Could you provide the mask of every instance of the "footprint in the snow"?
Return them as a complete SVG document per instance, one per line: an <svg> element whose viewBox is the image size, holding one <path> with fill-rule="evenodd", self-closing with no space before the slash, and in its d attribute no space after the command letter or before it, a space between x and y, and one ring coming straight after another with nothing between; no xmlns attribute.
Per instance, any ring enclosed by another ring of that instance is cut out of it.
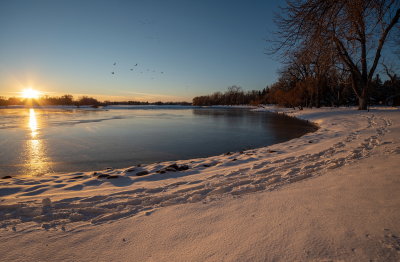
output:
<svg viewBox="0 0 400 262"><path fill-rule="evenodd" d="M298 172L302 169L298 168L293 168L289 170L286 174L286 176L292 176L298 173L300 173Z"/></svg>
<svg viewBox="0 0 400 262"><path fill-rule="evenodd" d="M400 252L400 237L392 233L391 230L387 229L384 229L384 236L383 245L388 248L396 250L398 252Z"/></svg>
<svg viewBox="0 0 400 262"><path fill-rule="evenodd" d="M265 167L269 164L271 163L268 161L266 161L261 163L255 164L251 167L253 168L251 169L259 169Z"/></svg>

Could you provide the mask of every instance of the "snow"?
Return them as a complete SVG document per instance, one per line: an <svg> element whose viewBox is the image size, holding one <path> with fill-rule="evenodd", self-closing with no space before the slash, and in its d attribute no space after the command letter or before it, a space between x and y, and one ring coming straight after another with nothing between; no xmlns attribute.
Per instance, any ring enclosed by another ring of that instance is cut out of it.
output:
<svg viewBox="0 0 400 262"><path fill-rule="evenodd" d="M370 112L358 111L353 108L330 108L295 110L267 106L256 110L280 111L315 123L320 127L317 131L286 142L267 147L205 158L128 167L124 169L108 169L99 171L48 175L40 177L18 177L0 180L0 251L4 261L112 261L325 261L334 260L369 261L398 261L400 257L400 168L400 111L396 108L372 108Z"/></svg>

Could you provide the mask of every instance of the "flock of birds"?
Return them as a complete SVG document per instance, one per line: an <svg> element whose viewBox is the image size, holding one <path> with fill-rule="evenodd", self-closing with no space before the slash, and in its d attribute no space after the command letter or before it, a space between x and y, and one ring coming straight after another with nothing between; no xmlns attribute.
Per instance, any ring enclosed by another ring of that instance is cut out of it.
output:
<svg viewBox="0 0 400 262"><path fill-rule="evenodd" d="M138 67L138 65L140 64L136 63L133 68L130 68L130 71L134 71L134 68ZM156 70L146 69L146 72L149 72L156 73ZM114 62L113 64L114 68L117 64L117 62ZM112 71L111 74L114 75L115 75L115 71ZM145 71L140 71L140 74L143 74L144 72ZM164 74L164 72L162 71L160 71L160 74ZM154 79L154 77L151 78Z"/></svg>

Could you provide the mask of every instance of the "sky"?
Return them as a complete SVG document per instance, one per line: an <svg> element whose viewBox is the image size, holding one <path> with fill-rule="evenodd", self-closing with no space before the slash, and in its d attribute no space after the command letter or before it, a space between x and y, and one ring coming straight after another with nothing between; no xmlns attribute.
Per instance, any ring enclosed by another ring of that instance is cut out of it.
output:
<svg viewBox="0 0 400 262"><path fill-rule="evenodd" d="M0 30L1 34L0 55L0 96L17 96L22 89L29 87L42 91L48 95L71 94L75 96L89 95L104 100L178 101L191 101L194 96L209 94L216 91L225 91L229 85L240 85L245 90L260 90L276 81L279 63L271 57L265 54L268 44L266 40L274 29L273 17L282 1L226 1L208 0L200 1L170 0L79 0L1 0L0 5Z"/></svg>

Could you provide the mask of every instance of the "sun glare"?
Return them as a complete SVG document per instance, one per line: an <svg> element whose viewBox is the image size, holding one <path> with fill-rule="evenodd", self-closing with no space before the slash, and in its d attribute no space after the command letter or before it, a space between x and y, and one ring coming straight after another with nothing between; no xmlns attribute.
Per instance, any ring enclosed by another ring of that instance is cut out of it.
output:
<svg viewBox="0 0 400 262"><path fill-rule="evenodd" d="M22 92L22 97L24 98L35 99L39 98L40 92L31 88L27 89L24 89Z"/></svg>

